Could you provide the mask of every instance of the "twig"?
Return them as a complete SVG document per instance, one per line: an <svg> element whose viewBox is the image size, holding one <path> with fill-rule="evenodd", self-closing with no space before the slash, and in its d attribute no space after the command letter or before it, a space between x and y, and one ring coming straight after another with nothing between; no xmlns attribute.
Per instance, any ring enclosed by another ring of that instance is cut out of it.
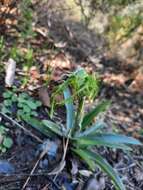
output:
<svg viewBox="0 0 143 190"><path fill-rule="evenodd" d="M64 153L61 161L60 164L59 170L57 172L55 178L54 176L54 181L55 181L59 173L64 169L65 165L65 159L67 152L67 150L69 142L69 137L68 137L66 142L64 146ZM71 130L69 133L70 135Z"/></svg>
<svg viewBox="0 0 143 190"><path fill-rule="evenodd" d="M40 160L44 157L47 152L47 149L43 150L43 151L40 155L33 168L31 171L29 176L24 184L22 188L22 190L24 190L28 183L30 179L38 165Z"/></svg>
<svg viewBox="0 0 143 190"><path fill-rule="evenodd" d="M66 154L67 154L67 150L69 142L69 137L68 137L66 142L64 152L62 160L65 160Z"/></svg>
<svg viewBox="0 0 143 190"><path fill-rule="evenodd" d="M12 119L12 118L5 114L1 112L0 113L0 114L14 124L25 131L26 133L37 140L38 142L43 143L43 142L40 138L35 135L30 132L32 131L30 131L25 128L20 124L16 121Z"/></svg>

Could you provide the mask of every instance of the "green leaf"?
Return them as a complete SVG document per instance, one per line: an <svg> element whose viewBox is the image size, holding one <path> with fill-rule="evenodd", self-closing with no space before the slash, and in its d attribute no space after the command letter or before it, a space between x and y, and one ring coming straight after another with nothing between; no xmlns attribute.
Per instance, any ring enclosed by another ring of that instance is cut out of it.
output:
<svg viewBox="0 0 143 190"><path fill-rule="evenodd" d="M3 146L7 148L10 148L12 146L13 142L11 138L7 137L5 137L3 141Z"/></svg>
<svg viewBox="0 0 143 190"><path fill-rule="evenodd" d="M25 113L29 113L30 115L31 109L27 106L29 105L25 105L23 106L23 110Z"/></svg>
<svg viewBox="0 0 143 190"><path fill-rule="evenodd" d="M34 128L39 131L43 134L48 137L51 137L55 135L49 130L48 131L46 127L45 129L45 126L42 122L37 119L26 115L22 115L21 118L28 124Z"/></svg>
<svg viewBox="0 0 143 190"><path fill-rule="evenodd" d="M14 95L12 97L12 102L17 102L17 97L18 96Z"/></svg>
<svg viewBox="0 0 143 190"><path fill-rule="evenodd" d="M68 130L72 128L73 128L74 124L75 117L74 116L74 107L72 98L69 88L66 88L64 91L65 104L66 108L67 118L66 117L67 124L67 128Z"/></svg>
<svg viewBox="0 0 143 190"><path fill-rule="evenodd" d="M11 98L13 94L11 91L6 91L8 92L4 92L3 95L4 98Z"/></svg>
<svg viewBox="0 0 143 190"><path fill-rule="evenodd" d="M99 122L94 124L92 124L94 125L90 127L84 131L76 134L75 137L76 138L83 137L91 135L95 135L99 129L101 129L106 127L106 124L103 122Z"/></svg>
<svg viewBox="0 0 143 190"><path fill-rule="evenodd" d="M130 145L142 145L138 140L131 137L123 136L125 135L111 134L97 134L94 136L82 137L77 139L77 142L79 145L86 146L84 145L89 146L97 145L101 146L105 146L113 148L127 149L127 150L131 149L127 146ZM126 144L128 145L125 145Z"/></svg>
<svg viewBox="0 0 143 190"><path fill-rule="evenodd" d="M91 152L91 151L79 149L76 149L76 151L74 149L74 153L75 152L87 163L92 170L93 170L93 166L88 164L87 160L95 161L95 162L104 172L108 174L109 178L110 176L117 190L125 190L125 188L118 174L110 165L107 161L103 159L104 158L99 155L99 154Z"/></svg>
<svg viewBox="0 0 143 190"><path fill-rule="evenodd" d="M105 111L110 104L110 102L108 101L104 101L102 102L96 106L97 107L90 112L84 116L81 126L82 126L82 130L83 129L90 125L94 118L100 113Z"/></svg>
<svg viewBox="0 0 143 190"><path fill-rule="evenodd" d="M17 112L17 115L21 117L25 115L24 111L21 109L20 108Z"/></svg>
<svg viewBox="0 0 143 190"><path fill-rule="evenodd" d="M11 113L11 111L4 106L3 108L2 106L2 111L1 109L2 113Z"/></svg>
<svg viewBox="0 0 143 190"><path fill-rule="evenodd" d="M5 106L11 106L12 105L12 101L8 99L7 100L3 100L5 101L3 102Z"/></svg>
<svg viewBox="0 0 143 190"><path fill-rule="evenodd" d="M35 111L32 111L30 114L33 116L37 117L38 115L39 114Z"/></svg>
<svg viewBox="0 0 143 190"><path fill-rule="evenodd" d="M25 99L29 98L29 95L26 93L22 93L18 96L20 97L18 98Z"/></svg>
<svg viewBox="0 0 143 190"><path fill-rule="evenodd" d="M21 102L20 102L16 105L20 108L24 108L23 107L25 104Z"/></svg>
<svg viewBox="0 0 143 190"><path fill-rule="evenodd" d="M38 108L37 107L36 103L35 103L32 101L27 101L27 105L32 109L34 110Z"/></svg>
<svg viewBox="0 0 143 190"><path fill-rule="evenodd" d="M0 125L0 134L3 135L4 135L7 130L4 126Z"/></svg>
<svg viewBox="0 0 143 190"><path fill-rule="evenodd" d="M23 98L19 96L18 99L18 104L26 104L27 102L28 101Z"/></svg>
<svg viewBox="0 0 143 190"><path fill-rule="evenodd" d="M77 145L80 147L87 147L96 146L94 145L98 146L102 146L116 149L121 149L131 151L132 149L128 146L124 144L120 144L114 143L114 144L101 141L97 141L88 139L80 139L78 140L77 141Z"/></svg>
<svg viewBox="0 0 143 190"><path fill-rule="evenodd" d="M39 107L43 104L39 101L34 102L36 103L37 107Z"/></svg>
<svg viewBox="0 0 143 190"><path fill-rule="evenodd" d="M72 151L78 154L87 164L92 171L94 171L96 167L96 165L94 161L92 159L91 161L91 157L90 159L88 155L85 155L87 154L83 151L80 151L80 149L72 149Z"/></svg>
<svg viewBox="0 0 143 190"><path fill-rule="evenodd" d="M61 128L59 128L59 125L51 121L47 120L43 120L42 122L49 130L58 135L62 137L64 136L64 134L61 130Z"/></svg>
<svg viewBox="0 0 143 190"><path fill-rule="evenodd" d="M106 133L108 134L101 133L103 134L96 134L96 136L92 137L94 136L86 137L82 137L79 139L87 140L85 139L89 140L93 141L93 140L97 141L101 141L114 144L114 143L118 144L122 143L120 144L125 144L138 145L142 145L142 143L138 140L132 137L125 136L125 135L116 134L112 134Z"/></svg>
<svg viewBox="0 0 143 190"><path fill-rule="evenodd" d="M6 148L4 147L1 148L2 153L5 153L6 152Z"/></svg>

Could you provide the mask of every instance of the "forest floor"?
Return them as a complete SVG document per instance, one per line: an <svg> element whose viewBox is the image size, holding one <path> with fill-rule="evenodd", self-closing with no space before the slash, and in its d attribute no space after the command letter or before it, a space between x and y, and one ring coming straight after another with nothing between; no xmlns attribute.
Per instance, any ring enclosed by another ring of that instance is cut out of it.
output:
<svg viewBox="0 0 143 190"><path fill-rule="evenodd" d="M127 135L131 135L143 141L143 109L142 92L133 91L129 88L132 81L130 77L130 71L124 69L123 64L117 59L109 58L106 53L107 51L106 41L101 37L86 29L81 26L79 31L79 23L72 23L71 27L54 21L50 29L50 38L47 34L47 30L44 21L39 21L36 30L36 37L31 38L26 41L21 40L17 32L12 33L8 31L4 36L4 51L8 51L4 56L4 62L8 60L11 56L16 59L17 65L15 79L15 84L19 88L17 93L23 92L27 92L33 97L40 101L39 90L43 85L46 76L45 71L50 61L51 66L54 71L50 77L52 77L53 85L61 80L63 75L71 72L77 68L82 67L86 69L89 73L97 72L102 81L101 89L96 101L107 99L112 101L110 108L103 116L109 128L108 131L113 130ZM10 190L22 189L31 190L55 190L62 189L70 190L75 189L79 190L83 189L88 190L113 190L114 188L109 178L99 170L95 173L91 173L88 169L77 160L71 156L70 151L67 155L67 159L66 167L57 175L47 175L47 172L52 171L59 163L62 153L62 144L56 138L55 141L58 146L58 152L55 158L46 155L40 159L40 155L41 147L47 138L36 130L27 125L23 122L18 123L17 119L11 116L7 117L3 114L0 114L1 124L6 126L10 129L8 133L10 134L13 140L13 146L5 153L0 155L0 165L5 164L3 170L8 172L5 174L0 174L0 190ZM120 150L101 149L100 152L119 173L122 177L124 183L128 190L139 190L143 189L143 152L142 148L135 147L132 152L124 152ZM29 51L29 43L33 53L32 61L37 68L29 71L30 76L27 82L21 85L24 78L24 72L23 67L25 59L20 58L10 51L13 47L24 53ZM5 72L2 64L0 68L0 84L1 92L5 92L7 89L4 84ZM65 122L65 112L64 108L59 108L56 112L55 116L56 120ZM39 119L47 117L47 106L43 105L40 109ZM3 159L8 161L12 164L8 165L3 163ZM2 104L4 100L1 93L0 98ZM30 181L26 182L30 175ZM31 171L35 167L34 173Z"/></svg>

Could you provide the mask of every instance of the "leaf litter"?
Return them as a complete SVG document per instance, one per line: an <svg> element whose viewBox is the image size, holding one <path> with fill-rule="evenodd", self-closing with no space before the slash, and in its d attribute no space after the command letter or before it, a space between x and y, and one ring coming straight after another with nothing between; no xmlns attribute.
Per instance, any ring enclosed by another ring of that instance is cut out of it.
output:
<svg viewBox="0 0 143 190"><path fill-rule="evenodd" d="M133 127L131 132L133 132L137 126L138 122L134 122L133 119L137 120L132 115L131 124L126 118L131 114L127 109L129 110L131 99L134 97L128 98L130 99L126 98L126 94L130 93L123 88L122 94L122 98L125 104L121 105L123 102L122 100L118 101L119 94L122 89L118 88L110 87L106 86L102 96L114 97L112 98L115 103L112 109L107 115L105 119L107 119L110 125L115 122L122 128L123 124L127 124L126 129L124 130L128 131L131 126ZM128 189L135 189L137 183L142 190L142 184L138 178L142 172L142 161L137 171L134 166L128 167L127 160L122 154L121 156L122 158L120 167L122 175L124 176L122 169L126 167L126 172L125 177L128 176L129 185ZM64 58L65 55L57 54L51 62L54 72L53 79L55 81L61 80L61 75L71 69L69 65L69 61ZM84 178L78 176L79 174L82 175L87 179L93 174L88 171L84 170L85 166L79 164L78 166L74 166L74 174L79 181L82 180L84 184ZM110 181L103 177L101 177L101 182L99 177L99 179L89 179L89 187L93 183L93 188L97 187L102 189L106 182L106 187L111 186ZM104 153L116 169L116 165L119 161L118 156L120 157L120 153L116 152L110 152L110 155L108 150L100 150L103 155ZM21 142L25 144L28 143L24 151L24 156L30 152L34 149L38 150L37 149L37 143L33 142L34 141L33 137L29 137L25 136L27 142ZM14 81L15 75L15 69L12 70L12 73L8 72L9 68L6 72L7 73L6 86L11 87ZM112 75L111 82L114 87L114 83L118 83L121 87L127 79L123 76L119 76L115 77L116 75ZM30 71L32 75L32 84L30 89L34 89L32 88L33 83L37 83L40 77L36 68ZM51 143L54 151L52 153L49 148L47 153L55 156L57 154L56 149L56 144L49 140L47 140L47 143ZM43 105L49 107L49 95L46 91L46 94L44 98L42 96L41 100L43 103ZM65 162L61 162L57 168L52 174L57 174L58 172L63 170L65 166ZM27 167L28 173L29 176L29 169L27 166L32 164L35 163L34 156L36 156L36 150L32 159L31 164L26 161L28 163L27 165L23 163L21 168ZM66 183L65 188L67 189L71 187L69 182L67 178L65 178ZM139 109L132 105L131 107L132 108L135 116ZM15 158L14 154L16 150L13 148L14 153L10 152L10 155L7 155L7 157L12 156L10 159ZM39 30L38 32L43 36L45 41L45 33L43 33ZM7 161L3 162L7 168L9 165ZM63 178L65 171L58 176ZM59 67L60 63L64 68L58 68L56 71L56 67ZM19 151L25 147L17 147ZM140 155L141 151L137 152L137 154L141 159ZM105 80L109 78L105 75ZM125 112L123 115L121 115L122 111ZM66 172L66 175L69 175L69 172ZM44 182L48 183L45 178ZM143 120L139 121L139 125ZM136 160L132 160L132 162L136 162ZM28 184L32 187L32 183ZM21 140L23 135L26 135L22 133ZM119 112L118 116L117 118L117 112ZM21 154L18 151L17 154ZM23 172L20 169L19 172ZM126 110L125 106L128 107ZM43 147L43 152L45 149ZM34 132L32 131L31 135ZM18 161L18 164L21 165ZM133 181L136 180L136 183ZM109 81L107 80L105 83ZM42 145L44 146L44 142ZM30 147L32 144L32 148ZM14 69L14 63L13 66ZM39 168L36 169L39 170ZM46 183L45 186L46 188Z"/></svg>

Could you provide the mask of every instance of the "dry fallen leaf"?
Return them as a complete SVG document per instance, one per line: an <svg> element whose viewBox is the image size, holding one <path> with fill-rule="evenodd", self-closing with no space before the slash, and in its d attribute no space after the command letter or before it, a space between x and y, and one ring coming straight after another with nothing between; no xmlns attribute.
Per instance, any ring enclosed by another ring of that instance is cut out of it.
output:
<svg viewBox="0 0 143 190"><path fill-rule="evenodd" d="M32 66L29 71L29 74L31 78L31 83L32 81L35 82L35 80L39 80L40 78L40 74L38 68L36 66Z"/></svg>
<svg viewBox="0 0 143 190"><path fill-rule="evenodd" d="M117 85L124 85L125 83L128 79L128 77L123 74L116 74L110 73L106 73L103 77L103 81L106 83Z"/></svg>
<svg viewBox="0 0 143 190"><path fill-rule="evenodd" d="M130 90L134 92L138 92L143 93L143 71L139 72L135 77L134 80L129 87Z"/></svg>
<svg viewBox="0 0 143 190"><path fill-rule="evenodd" d="M44 70L50 69L52 74L51 75L51 80L57 81L62 79L62 76L67 73L68 73L75 68L75 65L72 63L70 61L67 56L63 53L60 53L56 54L53 58L49 60L50 59L45 60L43 64L44 66Z"/></svg>
<svg viewBox="0 0 143 190"><path fill-rule="evenodd" d="M56 54L53 58L49 59L46 59L43 64L44 64L44 68L47 69L49 67L53 69L58 69L56 68L61 69L71 69L72 66L71 63L64 53L60 53Z"/></svg>
<svg viewBox="0 0 143 190"><path fill-rule="evenodd" d="M51 67L56 69L57 67L61 69L70 69L71 68L71 64L69 60L64 53L58 53L53 59L50 63L50 65Z"/></svg>
<svg viewBox="0 0 143 190"><path fill-rule="evenodd" d="M11 87L13 84L15 76L16 64L16 63L11 57L6 64L6 66L5 73L6 71L5 82L6 86Z"/></svg>
<svg viewBox="0 0 143 190"><path fill-rule="evenodd" d="M48 91L46 87L41 87L43 88L40 88L38 92L39 98L44 106L50 107L50 99Z"/></svg>

